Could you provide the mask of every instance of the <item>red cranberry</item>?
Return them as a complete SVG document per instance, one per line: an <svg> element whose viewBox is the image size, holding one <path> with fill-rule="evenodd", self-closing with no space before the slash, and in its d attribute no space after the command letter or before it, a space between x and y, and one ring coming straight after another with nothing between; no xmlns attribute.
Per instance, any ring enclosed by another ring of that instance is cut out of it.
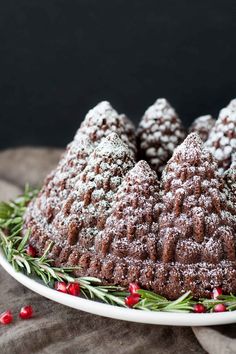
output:
<svg viewBox="0 0 236 354"><path fill-rule="evenodd" d="M67 286L66 282L56 281L58 282L55 282L54 288L58 291L63 293L67 293Z"/></svg>
<svg viewBox="0 0 236 354"><path fill-rule="evenodd" d="M129 286L129 292L133 295L135 294L140 296L140 294L136 293L138 292L136 291L141 289L137 283L130 283Z"/></svg>
<svg viewBox="0 0 236 354"><path fill-rule="evenodd" d="M21 308L19 315L20 318L23 319L29 319L31 318L33 314L33 310L32 306L28 305L30 306L25 306Z"/></svg>
<svg viewBox="0 0 236 354"><path fill-rule="evenodd" d="M13 316L11 312L11 311L8 310L4 312L0 315L0 323L4 325L10 324L13 320Z"/></svg>
<svg viewBox="0 0 236 354"><path fill-rule="evenodd" d="M79 296L80 292L80 285L77 283L69 283L67 286L67 292L72 295L77 296Z"/></svg>
<svg viewBox="0 0 236 354"><path fill-rule="evenodd" d="M206 310L205 306L199 303L200 304L195 304L193 310L195 313L202 313L206 312Z"/></svg>
<svg viewBox="0 0 236 354"><path fill-rule="evenodd" d="M227 311L227 309L225 305L223 304L216 304L213 309L214 312L223 312Z"/></svg>
<svg viewBox="0 0 236 354"><path fill-rule="evenodd" d="M215 301L218 297L219 296L223 294L222 288L218 287L216 288L214 288L211 294L212 299L215 299Z"/></svg>
<svg viewBox="0 0 236 354"><path fill-rule="evenodd" d="M125 303L127 306L132 308L134 305L138 303L140 299L140 295L138 294L132 294L134 295L130 295L125 298Z"/></svg>
<svg viewBox="0 0 236 354"><path fill-rule="evenodd" d="M36 257L36 250L32 245L28 245L26 249L27 256L28 255L31 257Z"/></svg>

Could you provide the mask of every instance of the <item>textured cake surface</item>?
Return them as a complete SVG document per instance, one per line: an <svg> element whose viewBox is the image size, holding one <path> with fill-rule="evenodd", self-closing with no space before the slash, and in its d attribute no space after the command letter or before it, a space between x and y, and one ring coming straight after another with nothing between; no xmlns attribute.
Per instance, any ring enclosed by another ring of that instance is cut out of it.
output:
<svg viewBox="0 0 236 354"><path fill-rule="evenodd" d="M198 134L204 143L208 138L209 134L211 130L215 124L215 119L210 115L205 115L199 117L194 120L189 129L189 133L196 132L194 133L198 133Z"/></svg>
<svg viewBox="0 0 236 354"><path fill-rule="evenodd" d="M134 164L133 155L127 146L120 139L116 133L112 133L106 138L104 138L90 156L87 162L87 165L83 171L78 177L71 192L63 205L62 209L55 219L53 220L53 224L60 234L62 244L66 236L68 244L73 245L78 242L80 246L88 248L93 247L94 238L100 229L103 229L106 218L118 188L121 183L124 176Z"/></svg>
<svg viewBox="0 0 236 354"><path fill-rule="evenodd" d="M158 100L146 113L146 120L141 131L139 126L139 139L145 139L145 134L149 134L144 150L155 141L155 151L162 147L166 152L154 161L154 155L149 155L158 173L164 168L160 183L156 172L143 159L135 164L135 143L133 143L130 124L125 116L119 116L107 102L103 102L90 111L71 144L69 144L57 167L46 179L43 187L37 198L30 203L25 214L25 228L31 228L30 242L36 249L41 256L52 241L53 243L49 256L57 266L81 266L74 273L78 276L97 276L105 283L126 286L131 282L137 282L143 288L152 290L173 300L190 289L195 298L209 296L212 289L219 286L223 288L224 293L236 292L236 197L236 154L230 154L230 168L221 175L222 161L213 156L216 151L214 143L209 149L209 142L214 140L210 135L205 146L197 133L192 133L179 145L184 135L179 119L173 109L166 100ZM236 110L236 103L232 100L228 107L222 111L215 125L212 129L213 137L218 134L224 124L231 130ZM196 131L206 121L213 123L209 116L198 120ZM228 142L232 149L234 138L233 134ZM168 162L164 160L170 157L172 148L175 152ZM168 149L165 139L173 143ZM220 150L224 149L221 139ZM123 137L116 134L113 130L119 132Z"/></svg>
<svg viewBox="0 0 236 354"><path fill-rule="evenodd" d="M228 200L223 179L217 171L217 163L210 153L204 148L202 142L197 134L191 133L183 144L178 147L163 174L160 189L155 175L146 162L141 161L127 174L118 190L110 215L107 220L104 228L97 237L96 244L96 253L87 253L86 262L79 263L84 270L84 274L98 276L105 282L127 286L129 282L136 281L143 287L153 290L171 299L176 298L190 289L195 297L209 296L211 291L215 287L221 286L225 293L236 292L235 222L235 216L231 213L229 200Z"/></svg>
<svg viewBox="0 0 236 354"><path fill-rule="evenodd" d="M91 142L94 146L98 145L102 138L107 137L111 133L115 132L124 143L126 143L133 152L136 153L136 149L135 128L131 121L123 114L118 114L116 110L112 107L108 101L102 101L87 113L78 131L79 134L84 134Z"/></svg>
<svg viewBox="0 0 236 354"><path fill-rule="evenodd" d="M215 125L212 129L206 142L206 146L217 160L220 172L222 173L230 167L231 161L231 157L236 151L236 100L232 100L226 108L224 108L220 111L218 119L216 121Z"/></svg>
<svg viewBox="0 0 236 354"><path fill-rule="evenodd" d="M161 173L166 163L171 156L176 146L177 146L183 141L185 134L182 124L176 112L166 99L162 98L157 100L154 104L147 109L138 127L138 137L140 156L147 161L148 161L151 166L158 174Z"/></svg>
<svg viewBox="0 0 236 354"><path fill-rule="evenodd" d="M226 189L225 192L230 203L231 207L231 212L234 214L236 214L236 169L236 154L233 154L231 159L232 161L229 169L224 173L225 189Z"/></svg>
<svg viewBox="0 0 236 354"><path fill-rule="evenodd" d="M159 220L160 234L160 246L163 264L174 262L177 268L179 263L181 268L185 263L186 267L180 277L187 282L188 289L199 296L207 295L209 289L215 286L223 286L225 291L236 291L235 274L235 217L230 211L230 205L224 189L224 182L218 172L217 163L207 149L203 148L203 144L197 134L192 133L186 139L176 150L172 158L168 163L162 178L162 190L163 210Z"/></svg>
<svg viewBox="0 0 236 354"><path fill-rule="evenodd" d="M133 152L121 140L115 133L111 133L107 138L102 139L101 143L94 149L87 160L86 165L73 179L73 187L68 182L64 183L61 195L55 194L50 196L50 204L48 205L47 197L44 191L48 189L48 184L45 185L39 195L30 205L25 217L25 226L32 229L31 242L41 254L44 251L50 241L54 241L55 245L50 256L56 260L58 265L66 263L71 252L83 252L84 247L92 250L95 236L103 226L112 203L114 195L122 181L123 177L134 164ZM57 212L47 211L50 205L54 205ZM44 197L42 200L42 193Z"/></svg>

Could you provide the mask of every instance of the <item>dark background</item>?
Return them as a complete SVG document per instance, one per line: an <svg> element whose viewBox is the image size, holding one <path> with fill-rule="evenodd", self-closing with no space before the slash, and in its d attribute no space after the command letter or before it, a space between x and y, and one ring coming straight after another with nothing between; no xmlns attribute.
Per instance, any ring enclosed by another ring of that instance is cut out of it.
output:
<svg viewBox="0 0 236 354"><path fill-rule="evenodd" d="M86 112L102 99L110 100L113 106L120 112L124 112L137 122L144 111L158 97L167 97L187 125L197 116L210 113L216 116L220 108L236 95L236 40L236 1L209 0L201 1L181 0L177 1L127 0L29 0L9 0L0 2L0 148L18 145L52 145L63 146L70 140Z"/></svg>

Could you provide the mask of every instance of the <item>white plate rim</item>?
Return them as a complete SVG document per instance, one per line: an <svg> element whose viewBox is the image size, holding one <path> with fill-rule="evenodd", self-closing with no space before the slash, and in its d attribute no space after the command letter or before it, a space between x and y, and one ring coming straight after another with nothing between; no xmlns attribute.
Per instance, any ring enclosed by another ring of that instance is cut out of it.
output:
<svg viewBox="0 0 236 354"><path fill-rule="evenodd" d="M44 285L20 272L16 272L10 263L6 259L1 250L0 252L0 265L4 268L6 272L23 285L35 292L51 300L72 308L93 314L115 319L133 322L160 325L183 326L208 326L235 323L236 321L236 311L220 313L208 313L204 314L184 313L177 313L159 312L145 311L134 309L124 308L103 303L96 301L73 296L59 292Z"/></svg>

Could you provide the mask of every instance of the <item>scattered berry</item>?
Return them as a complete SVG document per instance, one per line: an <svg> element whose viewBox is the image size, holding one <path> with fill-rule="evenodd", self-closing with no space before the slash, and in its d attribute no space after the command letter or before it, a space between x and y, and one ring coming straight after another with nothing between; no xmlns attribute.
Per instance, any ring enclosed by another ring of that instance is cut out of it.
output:
<svg viewBox="0 0 236 354"><path fill-rule="evenodd" d="M137 283L130 283L129 286L129 292L133 295L135 294L140 296L140 294L136 293L138 292L136 291L141 289Z"/></svg>
<svg viewBox="0 0 236 354"><path fill-rule="evenodd" d="M68 294L76 296L79 296L80 292L80 285L77 283L69 283L67 286L67 290Z"/></svg>
<svg viewBox="0 0 236 354"><path fill-rule="evenodd" d="M22 319L29 319L31 318L33 314L33 310L32 306L26 306L22 307L20 311L19 316Z"/></svg>
<svg viewBox="0 0 236 354"><path fill-rule="evenodd" d="M211 294L212 299L215 299L215 301L218 297L219 296L223 294L222 288L218 287L216 288L214 288Z"/></svg>
<svg viewBox="0 0 236 354"><path fill-rule="evenodd" d="M134 305L138 303L140 299L140 295L138 294L132 294L134 295L130 295L125 298L125 303L127 306L132 308Z"/></svg>
<svg viewBox="0 0 236 354"><path fill-rule="evenodd" d="M29 245L28 245L26 249L27 256L28 255L31 257L36 257L36 250L33 246Z"/></svg>
<svg viewBox="0 0 236 354"><path fill-rule="evenodd" d="M216 312L223 312L227 311L227 309L225 305L223 304L218 304L214 306L213 311Z"/></svg>
<svg viewBox="0 0 236 354"><path fill-rule="evenodd" d="M64 282L57 281L54 286L55 290L56 290L60 292L67 293L67 286L66 282Z"/></svg>
<svg viewBox="0 0 236 354"><path fill-rule="evenodd" d="M193 310L195 313L202 313L206 312L206 310L205 306L199 303L200 304L195 304Z"/></svg>
<svg viewBox="0 0 236 354"><path fill-rule="evenodd" d="M9 311L6 311L0 315L0 323L4 325L6 325L10 324L13 320L13 316L11 312L12 311L7 310Z"/></svg>

